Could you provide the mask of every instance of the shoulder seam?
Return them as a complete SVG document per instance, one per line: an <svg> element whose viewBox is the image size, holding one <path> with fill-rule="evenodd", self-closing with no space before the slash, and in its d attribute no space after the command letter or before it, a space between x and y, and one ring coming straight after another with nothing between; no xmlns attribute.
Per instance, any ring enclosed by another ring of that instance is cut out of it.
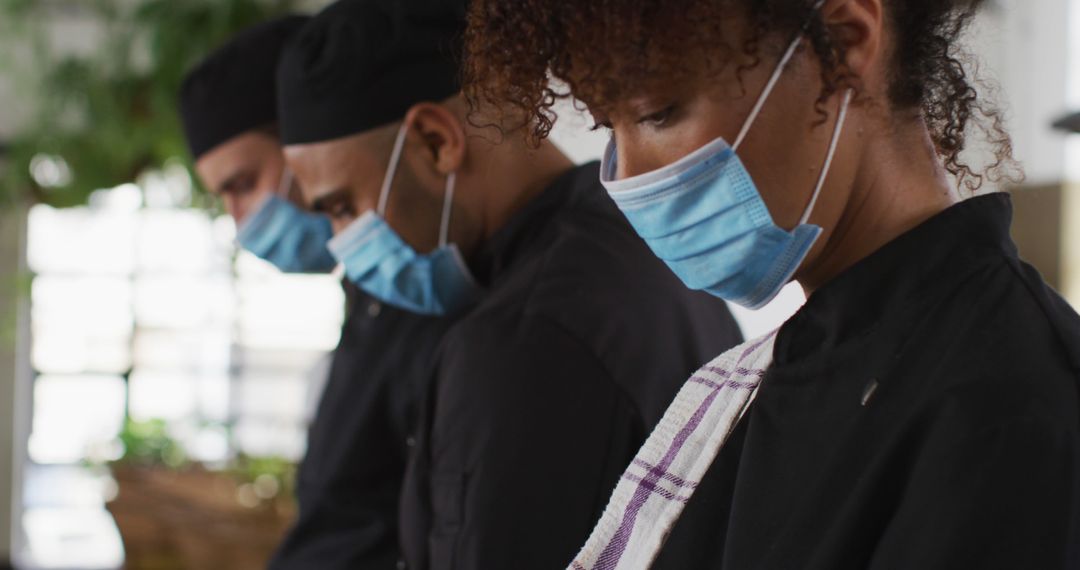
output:
<svg viewBox="0 0 1080 570"><path fill-rule="evenodd" d="M1021 270L1022 264L1026 263L1017 257L1013 257L1005 256L1005 263L1013 275L1020 280L1028 297L1033 303L1039 307L1040 312L1047 321L1060 350L1068 355L1068 347L1065 340L1056 326L1051 325L1053 320L1048 311L1048 308L1040 299L1026 275ZM1077 363L1070 358L1070 367L1075 372L1080 372ZM1043 283L1044 287L1050 287L1044 281Z"/></svg>
<svg viewBox="0 0 1080 570"><path fill-rule="evenodd" d="M604 373L607 381L613 385L615 389L629 404L638 419L643 419L644 416L637 403L631 396L623 385L617 381L609 368L579 335L575 333L554 318L540 314L527 314L522 317L543 322L571 340L583 350Z"/></svg>

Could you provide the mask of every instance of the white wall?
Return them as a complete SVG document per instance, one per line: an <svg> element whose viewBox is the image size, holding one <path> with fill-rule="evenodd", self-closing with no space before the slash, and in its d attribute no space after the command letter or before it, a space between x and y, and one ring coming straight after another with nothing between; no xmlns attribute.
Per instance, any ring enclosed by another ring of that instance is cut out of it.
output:
<svg viewBox="0 0 1080 570"><path fill-rule="evenodd" d="M608 141L609 135L604 129L590 130L593 125L591 116L586 112L575 109L569 102L561 101L555 109L559 117L551 136L553 142L577 163L584 163L600 159Z"/></svg>
<svg viewBox="0 0 1080 570"><path fill-rule="evenodd" d="M1029 185L1057 184L1066 179L1066 136L1051 129L1050 124L1070 109L1069 86L1079 80L1071 65L1070 44L1076 44L1076 39L1070 39L1070 4L1076 4L1076 0L992 0L969 35L971 49L980 63L979 76L993 80L1000 88L997 99L1008 115L1008 128L1013 138L1015 154L1024 167Z"/></svg>
<svg viewBox="0 0 1080 570"><path fill-rule="evenodd" d="M1071 0L1069 10L1068 58L1067 101L1071 112L1080 111L1080 0ZM1075 134L1067 136L1066 145L1066 163L1065 167L1066 179L1072 182L1080 182L1080 135ZM1080 192L1080 188L1073 188L1072 193Z"/></svg>
<svg viewBox="0 0 1080 570"><path fill-rule="evenodd" d="M1062 293L1076 306L1080 306L1080 184L1080 136L1057 132L1049 125L1068 112L1080 110L1080 0L996 0L993 7L983 15L972 37L972 46L985 63L985 74L997 79L1001 87L1000 102L1010 115L1008 127L1013 137L1015 155L1023 165L1029 186L1061 186L1064 193L1063 212Z"/></svg>

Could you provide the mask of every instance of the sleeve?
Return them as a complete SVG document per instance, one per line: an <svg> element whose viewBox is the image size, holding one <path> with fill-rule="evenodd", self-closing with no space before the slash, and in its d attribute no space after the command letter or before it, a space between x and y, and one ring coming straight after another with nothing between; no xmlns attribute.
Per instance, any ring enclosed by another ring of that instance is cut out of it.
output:
<svg viewBox="0 0 1080 570"><path fill-rule="evenodd" d="M562 329L542 319L528 318L519 322L472 327L449 346L439 373L438 395L432 424L430 500L433 517L428 542L430 570L563 569L583 545L634 449L632 410L593 353Z"/></svg>
<svg viewBox="0 0 1080 570"><path fill-rule="evenodd" d="M924 570L975 568L986 570L1030 568L1049 569L1074 568L1080 536L1076 512L1080 503L1080 475L1077 464L1078 447L1076 429L1057 426L1043 418L1027 417L1004 420L979 432L960 437L946 431L932 439L914 468L900 507L877 548L870 569L875 570L918 568Z"/></svg>
<svg viewBox="0 0 1080 570"><path fill-rule="evenodd" d="M357 568L393 570L399 557L393 534L393 502L371 496L362 502L344 500L332 501L330 496L326 496L313 508L307 510L290 530L268 566L268 570L333 569ZM378 488L384 497L394 497L398 489Z"/></svg>
<svg viewBox="0 0 1080 570"><path fill-rule="evenodd" d="M429 361L419 358L431 355L436 330L401 312L383 312L378 320L367 316L371 300L360 295L344 326L329 378L321 396L318 411L308 433L308 445L297 475L298 515L267 568L271 570L341 570L359 568L366 570L393 570L399 557L397 526L399 519L398 499L402 492L402 474L406 467L407 437L411 436L417 400L430 377Z"/></svg>

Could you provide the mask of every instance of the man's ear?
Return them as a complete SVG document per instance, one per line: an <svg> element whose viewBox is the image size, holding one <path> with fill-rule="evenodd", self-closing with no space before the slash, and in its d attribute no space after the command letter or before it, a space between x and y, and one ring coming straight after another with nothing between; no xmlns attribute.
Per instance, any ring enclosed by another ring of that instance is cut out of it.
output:
<svg viewBox="0 0 1080 570"><path fill-rule="evenodd" d="M827 0L821 9L822 18L833 37L833 41L843 50L845 57L843 64L845 71L853 75L856 81L877 72L883 64L885 23L883 0Z"/></svg>
<svg viewBox="0 0 1080 570"><path fill-rule="evenodd" d="M426 151L425 155L434 171L443 176L459 171L464 161L466 152L466 136L463 124L456 114L446 106L436 103L419 103L411 108L406 115L405 122L410 125L410 138L418 136Z"/></svg>

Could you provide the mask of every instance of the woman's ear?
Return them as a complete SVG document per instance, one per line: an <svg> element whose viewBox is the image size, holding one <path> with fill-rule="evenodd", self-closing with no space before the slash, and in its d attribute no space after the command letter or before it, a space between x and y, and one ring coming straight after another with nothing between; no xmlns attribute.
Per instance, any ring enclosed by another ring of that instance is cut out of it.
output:
<svg viewBox="0 0 1080 570"><path fill-rule="evenodd" d="M419 103L411 108L406 115L405 122L411 125L410 138L417 136L425 151L424 155L429 162L431 169L444 177L461 169L466 153L466 134L461 121L453 111L442 104L434 103Z"/></svg>
<svg viewBox="0 0 1080 570"><path fill-rule="evenodd" d="M858 81L878 72L883 67L885 22L883 0L827 0L821 9L822 18L837 47L845 56L843 64L844 69Z"/></svg>

